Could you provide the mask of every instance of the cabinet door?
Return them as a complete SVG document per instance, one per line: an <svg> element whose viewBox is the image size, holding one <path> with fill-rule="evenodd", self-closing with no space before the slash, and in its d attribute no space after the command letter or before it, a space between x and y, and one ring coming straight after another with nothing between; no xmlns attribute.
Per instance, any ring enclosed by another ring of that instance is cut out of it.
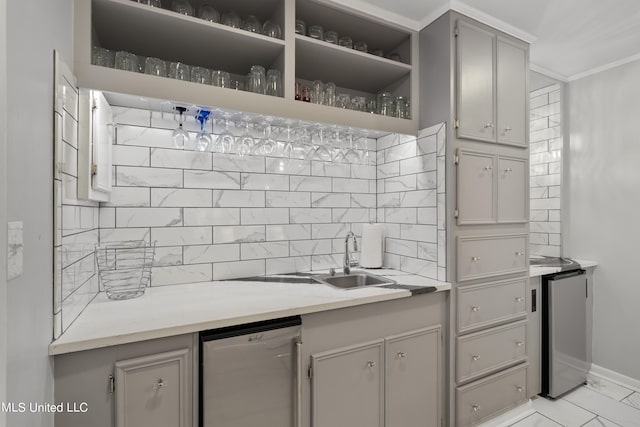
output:
<svg viewBox="0 0 640 427"><path fill-rule="evenodd" d="M340 427L363 426L372 427L384 425L383 340L378 340L370 343L317 354L311 356L313 374L312 381L312 427Z"/></svg>
<svg viewBox="0 0 640 427"><path fill-rule="evenodd" d="M385 425L396 427L435 427L440 425L439 402L442 395L439 389L440 355L440 327L435 327L388 338L386 342L386 392Z"/></svg>
<svg viewBox="0 0 640 427"><path fill-rule="evenodd" d="M136 427L143 426L166 427L187 427L191 425L192 406L191 401L191 371L190 367L191 353L189 348L175 351L147 356L116 362L115 367L116 402L116 427Z"/></svg>
<svg viewBox="0 0 640 427"><path fill-rule="evenodd" d="M494 180L495 156L488 153L460 150L458 154L457 181L457 194L458 224L477 224L496 223L494 188Z"/></svg>
<svg viewBox="0 0 640 427"><path fill-rule="evenodd" d="M494 55L495 38L494 34L461 21L458 23L457 50L457 118L458 122L457 137L485 141L495 141L495 94Z"/></svg>
<svg viewBox="0 0 640 427"><path fill-rule="evenodd" d="M518 223L527 222L528 218L527 199L529 182L527 178L527 173L528 163L526 159L499 157L497 174L498 182L498 222L505 223Z"/></svg>
<svg viewBox="0 0 640 427"><path fill-rule="evenodd" d="M526 49L507 40L499 37L497 41L497 119L498 123L497 130L497 141L501 143L526 147L527 143L526 133L527 127L527 76L528 70Z"/></svg>

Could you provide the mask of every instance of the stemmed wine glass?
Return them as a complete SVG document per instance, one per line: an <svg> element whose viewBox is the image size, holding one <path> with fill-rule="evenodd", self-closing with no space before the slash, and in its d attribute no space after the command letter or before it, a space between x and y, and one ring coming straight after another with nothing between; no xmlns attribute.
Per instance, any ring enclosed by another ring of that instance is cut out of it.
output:
<svg viewBox="0 0 640 427"><path fill-rule="evenodd" d="M313 160L327 161L332 161L332 156L330 152L325 145L325 131L320 125L316 130L318 139L318 143L315 149L313 156Z"/></svg>
<svg viewBox="0 0 640 427"><path fill-rule="evenodd" d="M217 152L222 153L231 153L237 151L236 142L236 138L229 128L229 113L224 113L224 117L223 121L224 127L223 132L218 136L217 143Z"/></svg>
<svg viewBox="0 0 640 427"><path fill-rule="evenodd" d="M175 147L179 149L184 149L186 144L187 146L190 141L190 137L188 132L183 128L183 123L184 115L187 109L181 106L176 106L174 110L179 113L179 123L178 127L173 131L172 136L173 142Z"/></svg>
<svg viewBox="0 0 640 427"><path fill-rule="evenodd" d="M206 125L211 114L210 110L198 109L195 116L196 120L200 123L200 132L196 139L196 146L197 150L202 152L211 150L213 145L212 138L206 131Z"/></svg>
<svg viewBox="0 0 640 427"><path fill-rule="evenodd" d="M271 156L276 152L277 148L277 142L273 136L273 130L272 119L268 118L261 124L263 135L264 135L259 146L260 147L256 147L257 154L260 154L266 156Z"/></svg>
<svg viewBox="0 0 640 427"><path fill-rule="evenodd" d="M366 165L371 165L371 159L370 152L367 145L367 139L366 135L359 135L356 140L356 148L359 148L361 152L360 157L361 162Z"/></svg>
<svg viewBox="0 0 640 427"><path fill-rule="evenodd" d="M242 135L237 138L237 147L236 154L241 157L244 157L252 153L254 141L249 131L249 120L245 120L236 124L236 126L244 125L244 131Z"/></svg>
<svg viewBox="0 0 640 427"><path fill-rule="evenodd" d="M357 150L354 146L353 135L350 131L346 136L349 144L349 148L347 150L345 154L345 159L350 163L358 163L360 160L360 156L357 151Z"/></svg>
<svg viewBox="0 0 640 427"><path fill-rule="evenodd" d="M293 155L294 148L293 144L291 140L292 134L291 136L292 131L291 127L292 123L291 121L287 121L285 131L286 129L286 140L283 146L282 151L282 156L286 158L291 159Z"/></svg>

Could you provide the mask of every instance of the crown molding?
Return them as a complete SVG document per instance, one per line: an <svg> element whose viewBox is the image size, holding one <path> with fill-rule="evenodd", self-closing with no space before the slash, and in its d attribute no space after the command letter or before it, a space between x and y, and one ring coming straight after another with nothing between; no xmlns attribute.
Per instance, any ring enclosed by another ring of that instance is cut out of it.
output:
<svg viewBox="0 0 640 427"><path fill-rule="evenodd" d="M591 75L597 74L635 61L640 60L640 53L603 65L596 67L586 71L572 75L568 77L568 81L575 81Z"/></svg>

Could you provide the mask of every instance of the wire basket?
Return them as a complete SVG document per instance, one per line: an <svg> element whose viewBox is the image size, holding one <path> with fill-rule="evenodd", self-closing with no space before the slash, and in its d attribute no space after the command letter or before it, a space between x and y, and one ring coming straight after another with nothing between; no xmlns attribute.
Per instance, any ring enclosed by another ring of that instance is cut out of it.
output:
<svg viewBox="0 0 640 427"><path fill-rule="evenodd" d="M150 281L155 252L155 242L150 245L145 241L127 241L116 244L96 247L95 251L100 281L109 299L122 300L137 297L143 294Z"/></svg>

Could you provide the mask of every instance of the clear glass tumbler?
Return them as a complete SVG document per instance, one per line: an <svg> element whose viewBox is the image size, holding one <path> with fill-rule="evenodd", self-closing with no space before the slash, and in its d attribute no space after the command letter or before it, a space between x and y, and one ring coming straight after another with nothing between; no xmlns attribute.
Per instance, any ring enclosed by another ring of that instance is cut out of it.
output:
<svg viewBox="0 0 640 427"><path fill-rule="evenodd" d="M359 42L355 42L353 48L358 51L366 53L368 52L368 48L367 43L360 41Z"/></svg>
<svg viewBox="0 0 640 427"><path fill-rule="evenodd" d="M347 48L352 49L353 47L353 40L348 36L342 36L344 37L340 37L338 41L338 45Z"/></svg>
<svg viewBox="0 0 640 427"><path fill-rule="evenodd" d="M323 27L319 25L313 25L309 27L308 32L308 36L315 39L322 40L323 40L323 36L324 30L323 32Z"/></svg>
<svg viewBox="0 0 640 427"><path fill-rule="evenodd" d="M199 7L198 12L198 17L202 19L210 22L219 23L220 21L220 14L216 8L212 5L208 3L204 3Z"/></svg>
<svg viewBox="0 0 640 427"><path fill-rule="evenodd" d="M197 83L211 85L211 72L209 69L202 67L192 67L191 72L191 81Z"/></svg>
<svg viewBox="0 0 640 427"><path fill-rule="evenodd" d="M169 66L169 77L175 79L187 81L190 81L191 77L191 70L189 65L179 62L171 62Z"/></svg>
<svg viewBox="0 0 640 427"><path fill-rule="evenodd" d="M220 70L214 70L212 73L212 85L225 88L231 88L231 80L230 75L228 72Z"/></svg>
<svg viewBox="0 0 640 427"><path fill-rule="evenodd" d="M241 26L241 19L239 15L234 11L228 11L224 12L221 19L221 23L224 25L229 26L233 28L240 28Z"/></svg>
<svg viewBox="0 0 640 427"><path fill-rule="evenodd" d="M324 41L329 42L327 43L337 44L338 42L338 33L335 31L330 30L324 32Z"/></svg>
<svg viewBox="0 0 640 427"><path fill-rule="evenodd" d="M144 73L146 74L158 76L163 77L167 77L167 67L166 62L158 58L151 57L147 57L145 61L145 66Z"/></svg>
<svg viewBox="0 0 640 427"><path fill-rule="evenodd" d="M173 0L172 3L172 9L174 12L188 16L194 16L194 10L188 0Z"/></svg>
<svg viewBox="0 0 640 427"><path fill-rule="evenodd" d="M114 68L115 62L115 53L108 49L100 47L94 46L92 49L92 64L105 67Z"/></svg>
<svg viewBox="0 0 640 427"><path fill-rule="evenodd" d="M250 32L257 33L261 33L262 31L262 25L258 18L254 15L248 15L244 21L242 25L242 29L243 29Z"/></svg>
<svg viewBox="0 0 640 427"><path fill-rule="evenodd" d="M259 65L255 65L251 67L251 69L248 77L248 90L255 93L264 94L266 93L266 76L264 67Z"/></svg>
<svg viewBox="0 0 640 427"><path fill-rule="evenodd" d="M296 19L295 22L295 33L298 34L305 35L307 34L306 29L306 24L303 20L299 19Z"/></svg>
<svg viewBox="0 0 640 427"><path fill-rule="evenodd" d="M324 85L323 104L328 106L335 107L336 105L336 87L334 83L333 82L329 82Z"/></svg>
<svg viewBox="0 0 640 427"><path fill-rule="evenodd" d="M134 54L129 52L123 51L118 51L115 55L115 68L118 69L135 72L139 72L139 68L138 57Z"/></svg>
<svg viewBox="0 0 640 427"><path fill-rule="evenodd" d="M277 24L272 21L268 20L263 24L262 30L262 34L267 36L270 37L280 39L282 38L282 34L281 27Z"/></svg>
<svg viewBox="0 0 640 427"><path fill-rule="evenodd" d="M319 80L315 80L312 84L311 91L311 103L318 104L323 104L324 86L323 82Z"/></svg>
<svg viewBox="0 0 640 427"><path fill-rule="evenodd" d="M276 69L270 69L267 73L266 90L266 94L271 96L275 96L282 97L283 95L282 80L282 76L280 70Z"/></svg>

